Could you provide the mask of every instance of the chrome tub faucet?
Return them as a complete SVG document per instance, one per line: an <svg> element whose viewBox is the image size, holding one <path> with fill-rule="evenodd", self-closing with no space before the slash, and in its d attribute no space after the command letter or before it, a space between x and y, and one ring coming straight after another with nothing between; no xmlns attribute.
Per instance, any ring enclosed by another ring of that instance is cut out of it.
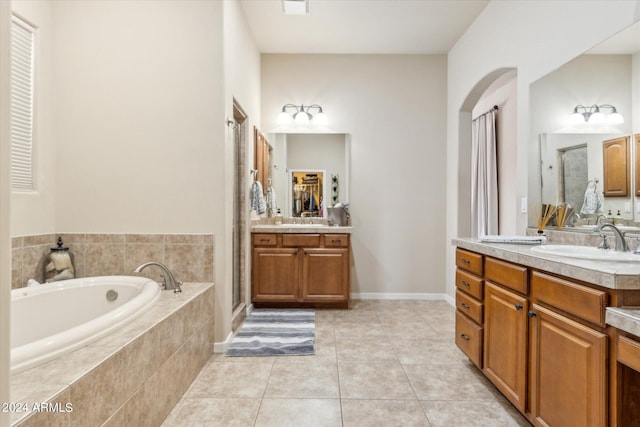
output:
<svg viewBox="0 0 640 427"><path fill-rule="evenodd" d="M152 262L147 262L140 265L133 272L139 273L146 268L150 266L156 266L161 269L161 273L163 277L163 288L167 290L172 290L176 293L182 292L181 289L182 282L176 281L173 275L167 266L158 262L150 261Z"/></svg>

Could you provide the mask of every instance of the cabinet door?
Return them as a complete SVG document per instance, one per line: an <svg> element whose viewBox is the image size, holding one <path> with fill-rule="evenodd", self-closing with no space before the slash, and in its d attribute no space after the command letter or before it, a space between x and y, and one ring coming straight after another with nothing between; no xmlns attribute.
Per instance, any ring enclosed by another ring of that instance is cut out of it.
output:
<svg viewBox="0 0 640 427"><path fill-rule="evenodd" d="M597 331L544 308L533 304L532 316L531 365L531 412L534 423L539 426L570 427L606 426L606 366L607 336Z"/></svg>
<svg viewBox="0 0 640 427"><path fill-rule="evenodd" d="M603 142L603 175L604 179L603 190L604 197L626 197L630 195L629 192L629 136L625 136L609 140Z"/></svg>
<svg viewBox="0 0 640 427"><path fill-rule="evenodd" d="M256 302L284 302L299 301L298 285L299 281L299 264L298 249L279 249L257 248L253 250L252 269L252 299Z"/></svg>
<svg viewBox="0 0 640 427"><path fill-rule="evenodd" d="M527 298L499 287L487 281L485 288L484 360L483 372L494 384L523 414L525 409L527 361Z"/></svg>
<svg viewBox="0 0 640 427"><path fill-rule="evenodd" d="M339 302L348 301L349 293L349 249L320 249L304 249L302 275L302 297L304 301L314 302L333 301Z"/></svg>

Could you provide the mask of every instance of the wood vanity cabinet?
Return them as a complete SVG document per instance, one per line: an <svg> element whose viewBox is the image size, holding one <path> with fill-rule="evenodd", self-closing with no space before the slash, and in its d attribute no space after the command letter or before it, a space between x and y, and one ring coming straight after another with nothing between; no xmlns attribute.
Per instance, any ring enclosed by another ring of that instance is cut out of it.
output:
<svg viewBox="0 0 640 427"><path fill-rule="evenodd" d="M530 408L532 421L539 426L559 426L574 427L607 425L607 365L608 337L604 332L607 297L606 292L588 287L534 270L531 274L531 299L535 301L530 312L531 320L531 349Z"/></svg>
<svg viewBox="0 0 640 427"><path fill-rule="evenodd" d="M456 249L456 308L456 323L455 340L457 345L478 368L482 369L483 330L482 326L484 319L483 306L484 294L484 282L483 277L484 259L482 255L460 249Z"/></svg>
<svg viewBox="0 0 640 427"><path fill-rule="evenodd" d="M473 275L457 262L456 279L456 343L513 405L536 426L555 427L613 426L608 421L608 382L609 342L604 313L610 297L610 293L595 286L584 284L492 257L465 251L483 259L483 268ZM468 331L471 324L481 333L480 344L482 348L481 364L477 363L477 356L470 350L469 341L460 340L459 330ZM469 298L482 303L483 315L480 321L460 304L471 306L468 302ZM483 285L483 298L471 297L474 288L469 284L469 276Z"/></svg>
<svg viewBox="0 0 640 427"><path fill-rule="evenodd" d="M485 313L484 336L484 363L483 372L494 384L521 412L525 411L526 403L528 332L528 301L525 295L528 288L527 268L487 257L485 261Z"/></svg>
<svg viewBox="0 0 640 427"><path fill-rule="evenodd" d="M323 306L348 307L350 283L349 272L350 242L348 234L297 234L275 233L252 233L252 303L261 306L273 305L302 306Z"/></svg>

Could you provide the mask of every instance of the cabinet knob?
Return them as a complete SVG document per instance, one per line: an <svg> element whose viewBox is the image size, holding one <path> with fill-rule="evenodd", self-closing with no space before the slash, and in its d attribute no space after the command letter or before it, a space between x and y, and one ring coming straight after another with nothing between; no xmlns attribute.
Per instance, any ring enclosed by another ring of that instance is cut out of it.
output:
<svg viewBox="0 0 640 427"><path fill-rule="evenodd" d="M460 336L463 340L468 341L470 341L470 337L463 333Z"/></svg>
<svg viewBox="0 0 640 427"><path fill-rule="evenodd" d="M466 287L470 287L470 284L464 280L462 280L461 279L460 284Z"/></svg>
<svg viewBox="0 0 640 427"><path fill-rule="evenodd" d="M516 311L517 309L518 311L523 309L523 305L521 304L515 304Z"/></svg>
<svg viewBox="0 0 640 427"><path fill-rule="evenodd" d="M469 306L463 302L461 303L461 307L463 307L465 309L469 310L470 308L470 306Z"/></svg>
<svg viewBox="0 0 640 427"><path fill-rule="evenodd" d="M532 318L536 317L538 315L533 311L529 311L528 314L529 317Z"/></svg>

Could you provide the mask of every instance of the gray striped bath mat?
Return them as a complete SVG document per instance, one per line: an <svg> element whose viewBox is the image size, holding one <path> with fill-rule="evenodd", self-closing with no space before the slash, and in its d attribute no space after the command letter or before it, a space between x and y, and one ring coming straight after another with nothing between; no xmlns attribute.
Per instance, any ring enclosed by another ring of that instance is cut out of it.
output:
<svg viewBox="0 0 640 427"><path fill-rule="evenodd" d="M315 310L283 309L255 309L247 317L233 339L227 351L225 356L267 356L290 355L314 355L315 323Z"/></svg>

